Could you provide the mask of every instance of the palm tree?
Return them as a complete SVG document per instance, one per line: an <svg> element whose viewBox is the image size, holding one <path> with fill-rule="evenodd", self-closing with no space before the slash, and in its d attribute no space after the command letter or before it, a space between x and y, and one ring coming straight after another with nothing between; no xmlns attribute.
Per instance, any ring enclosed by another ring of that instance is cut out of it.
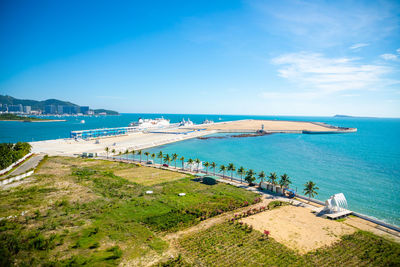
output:
<svg viewBox="0 0 400 267"><path fill-rule="evenodd" d="M145 153L144 151L144 154L147 158L147 163L149 161L149 157L150 153L146 151Z"/></svg>
<svg viewBox="0 0 400 267"><path fill-rule="evenodd" d="M287 174L283 174L280 179L279 184L282 188L282 193L284 193L285 188L289 187L289 184L293 183L290 180L290 179Z"/></svg>
<svg viewBox="0 0 400 267"><path fill-rule="evenodd" d="M185 159L183 155L179 160L182 162L182 170L184 170L184 163Z"/></svg>
<svg viewBox="0 0 400 267"><path fill-rule="evenodd" d="M150 155L154 162L155 157L156 157L155 153L153 153Z"/></svg>
<svg viewBox="0 0 400 267"><path fill-rule="evenodd" d="M218 165L214 162L213 161L210 165L211 167L214 171L214 177L215 175L215 170L217 166Z"/></svg>
<svg viewBox="0 0 400 267"><path fill-rule="evenodd" d="M115 149L111 149L113 150L111 151L113 155L113 159L114 157L114 155L116 151Z"/></svg>
<svg viewBox="0 0 400 267"><path fill-rule="evenodd" d="M242 182L242 178L245 173L245 170L243 166L241 166L237 171L237 172L241 177L241 184Z"/></svg>
<svg viewBox="0 0 400 267"><path fill-rule="evenodd" d="M206 167L206 172L208 175L208 169L210 165L210 163L206 161L206 162L203 163L204 167Z"/></svg>
<svg viewBox="0 0 400 267"><path fill-rule="evenodd" d="M107 159L108 159L109 149L109 147L105 147L105 150L107 155Z"/></svg>
<svg viewBox="0 0 400 267"><path fill-rule="evenodd" d="M195 162L197 165L197 172L199 172L199 168L201 161L197 158L196 157Z"/></svg>
<svg viewBox="0 0 400 267"><path fill-rule="evenodd" d="M142 150L139 150L137 153L137 155L141 156L140 157L140 164L142 161Z"/></svg>
<svg viewBox="0 0 400 267"><path fill-rule="evenodd" d="M125 150L126 160L128 160L128 158L129 150L127 149Z"/></svg>
<svg viewBox="0 0 400 267"><path fill-rule="evenodd" d="M309 201L313 196L319 194L315 191L319 189L314 182L310 181L309 181L304 185L305 187L303 191L305 194L309 196Z"/></svg>
<svg viewBox="0 0 400 267"><path fill-rule="evenodd" d="M275 172L271 173L270 173L269 177L268 177L271 184L276 185L277 176Z"/></svg>
<svg viewBox="0 0 400 267"><path fill-rule="evenodd" d="M228 168L224 165L220 165L219 172L223 171L221 172L223 172L223 177L225 177L225 172L227 169Z"/></svg>
<svg viewBox="0 0 400 267"><path fill-rule="evenodd" d="M176 161L178 158L178 154L174 153L173 155L172 153L172 161L174 161L175 165L175 170L176 168Z"/></svg>
<svg viewBox="0 0 400 267"><path fill-rule="evenodd" d="M253 172L255 171L251 169L247 171L246 174L245 180L249 183L250 186L254 181L255 179L254 175L257 173Z"/></svg>
<svg viewBox="0 0 400 267"><path fill-rule="evenodd" d="M164 163L167 162L169 166L171 160L171 156L170 158L169 154L166 154L164 157Z"/></svg>
<svg viewBox="0 0 400 267"><path fill-rule="evenodd" d="M192 160L194 159L189 158L187 162L188 164L189 166L190 164L190 171L192 171L192 165L194 161Z"/></svg>
<svg viewBox="0 0 400 267"><path fill-rule="evenodd" d="M162 165L163 153L161 150L157 155L157 159L158 157L160 160L160 167Z"/></svg>
<svg viewBox="0 0 400 267"><path fill-rule="evenodd" d="M231 171L231 182L233 179L233 173L236 169L235 165L233 163L229 163L227 169L229 171Z"/></svg>
<svg viewBox="0 0 400 267"><path fill-rule="evenodd" d="M258 175L258 176L261 180L260 181L260 185L261 187L261 183L265 181L264 180L266 176L265 172L263 171L261 171Z"/></svg>
<svg viewBox="0 0 400 267"><path fill-rule="evenodd" d="M122 151L119 151L118 156L119 154L119 159L121 160Z"/></svg>

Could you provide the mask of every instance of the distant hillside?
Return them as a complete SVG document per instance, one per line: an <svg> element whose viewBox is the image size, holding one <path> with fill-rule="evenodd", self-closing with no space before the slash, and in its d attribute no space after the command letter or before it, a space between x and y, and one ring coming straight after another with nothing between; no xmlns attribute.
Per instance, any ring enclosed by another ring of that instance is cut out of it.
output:
<svg viewBox="0 0 400 267"><path fill-rule="evenodd" d="M104 112L108 115L118 115L120 114L116 111L109 110L103 109L95 109L93 110L95 114L104 113Z"/></svg>
<svg viewBox="0 0 400 267"><path fill-rule="evenodd" d="M335 115L332 117L345 118L349 117L350 118L354 116L344 115L336 114L338 115Z"/></svg>
<svg viewBox="0 0 400 267"><path fill-rule="evenodd" d="M59 106L57 105L70 106L80 106L78 105L70 102L58 100L56 99L49 99L42 101L31 100L23 99L19 99L6 95L0 95L0 104L14 105L21 104L24 106L31 106L32 110L44 110L46 105L52 105ZM96 109L94 110L95 114L96 114L104 112L108 114L109 115L116 115L120 114L116 111L103 109Z"/></svg>
<svg viewBox="0 0 400 267"><path fill-rule="evenodd" d="M378 118L376 117L360 116L357 116L343 115L338 114L333 116L335 118Z"/></svg>

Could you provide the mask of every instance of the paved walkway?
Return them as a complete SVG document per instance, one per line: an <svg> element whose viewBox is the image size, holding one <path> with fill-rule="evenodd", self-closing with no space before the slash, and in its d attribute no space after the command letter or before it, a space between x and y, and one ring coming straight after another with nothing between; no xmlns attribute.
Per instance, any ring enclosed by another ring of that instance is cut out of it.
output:
<svg viewBox="0 0 400 267"><path fill-rule="evenodd" d="M38 155L34 155L27 160L19 166L14 170L8 174L2 177L1 176L1 180L5 179L12 176L16 176L24 173L31 169L36 167L41 160L43 159L44 155L45 154L40 154Z"/></svg>

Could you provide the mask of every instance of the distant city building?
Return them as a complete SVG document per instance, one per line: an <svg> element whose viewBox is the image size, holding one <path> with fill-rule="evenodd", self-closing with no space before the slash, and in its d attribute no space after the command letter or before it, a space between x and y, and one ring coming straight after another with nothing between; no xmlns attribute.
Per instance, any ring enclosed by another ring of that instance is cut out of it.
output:
<svg viewBox="0 0 400 267"><path fill-rule="evenodd" d="M17 104L19 105L9 105L8 108L8 112L22 113L23 112L23 108L22 104Z"/></svg>
<svg viewBox="0 0 400 267"><path fill-rule="evenodd" d="M31 106L24 106L23 109L24 113L31 113Z"/></svg>
<svg viewBox="0 0 400 267"><path fill-rule="evenodd" d="M55 114L56 112L56 107L53 105L46 105L45 108L45 114Z"/></svg>
<svg viewBox="0 0 400 267"><path fill-rule="evenodd" d="M61 113L66 114L72 114L71 107L69 106L62 106L63 108L63 112Z"/></svg>
<svg viewBox="0 0 400 267"><path fill-rule="evenodd" d="M94 111L93 110L89 110L88 113L88 115L94 115Z"/></svg>
<svg viewBox="0 0 400 267"><path fill-rule="evenodd" d="M79 112L79 107L77 106L62 106L63 108L62 107L63 112L61 113L66 114L78 114Z"/></svg>
<svg viewBox="0 0 400 267"><path fill-rule="evenodd" d="M1 108L2 113L3 112L7 112L8 110L8 105L7 104L3 104Z"/></svg>
<svg viewBox="0 0 400 267"><path fill-rule="evenodd" d="M58 105L57 108L57 113L60 114L64 114L64 109L63 111L64 106L62 105Z"/></svg>
<svg viewBox="0 0 400 267"><path fill-rule="evenodd" d="M80 113L87 115L89 112L89 106L81 106L80 109Z"/></svg>

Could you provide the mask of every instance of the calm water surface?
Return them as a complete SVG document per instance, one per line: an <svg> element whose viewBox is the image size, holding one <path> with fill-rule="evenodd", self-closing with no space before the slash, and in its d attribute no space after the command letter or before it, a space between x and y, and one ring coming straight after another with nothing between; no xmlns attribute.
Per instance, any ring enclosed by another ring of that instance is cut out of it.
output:
<svg viewBox="0 0 400 267"><path fill-rule="evenodd" d="M293 181L292 188L297 189L301 193L304 183L309 180L314 181L320 189L317 198L321 200L327 199L330 195L341 192L345 194L349 204L350 209L378 218L399 226L400 220L400 119L348 118L316 117L236 116L208 115L183 115L161 114L172 122L180 121L184 117L189 118L196 123L201 123L205 118L217 121L237 120L250 118L267 119L276 119L324 122L339 126L358 128L358 132L345 134L316 135L296 134L274 134L266 136L245 138L210 139L206 140L194 139L150 149L156 153L161 150L165 153L177 153L188 158L198 158L204 161L214 161L218 164L227 164L231 162L238 166L243 166L247 169L251 168L256 171L275 172L279 174L287 173ZM126 126L140 117L147 118L160 118L160 114L123 114L119 116L77 118L71 117L65 122L39 123L0 122L0 142L33 141L68 137L71 130ZM86 124L79 124L82 119L86 120Z"/></svg>

